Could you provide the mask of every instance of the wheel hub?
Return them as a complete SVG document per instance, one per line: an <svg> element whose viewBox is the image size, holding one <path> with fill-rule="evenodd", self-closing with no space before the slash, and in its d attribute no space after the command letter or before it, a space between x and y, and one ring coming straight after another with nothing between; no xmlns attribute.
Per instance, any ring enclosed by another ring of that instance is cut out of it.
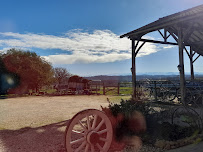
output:
<svg viewBox="0 0 203 152"><path fill-rule="evenodd" d="M99 140L100 137L98 133L94 131L90 131L92 132L89 132L87 136L87 140L90 144L94 144L94 145L98 143L99 143L100 139Z"/></svg>

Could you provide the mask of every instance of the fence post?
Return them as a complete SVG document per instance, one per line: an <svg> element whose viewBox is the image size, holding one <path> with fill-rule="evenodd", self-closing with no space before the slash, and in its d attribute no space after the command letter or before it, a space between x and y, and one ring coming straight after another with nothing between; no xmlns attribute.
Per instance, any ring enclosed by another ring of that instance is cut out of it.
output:
<svg viewBox="0 0 203 152"><path fill-rule="evenodd" d="M154 94L155 100L157 103L157 92L156 81L154 81L154 87L155 93Z"/></svg>
<svg viewBox="0 0 203 152"><path fill-rule="evenodd" d="M120 93L120 89L119 91L120 87L120 83L118 83L118 96Z"/></svg>
<svg viewBox="0 0 203 152"><path fill-rule="evenodd" d="M103 95L105 95L105 87L103 83Z"/></svg>

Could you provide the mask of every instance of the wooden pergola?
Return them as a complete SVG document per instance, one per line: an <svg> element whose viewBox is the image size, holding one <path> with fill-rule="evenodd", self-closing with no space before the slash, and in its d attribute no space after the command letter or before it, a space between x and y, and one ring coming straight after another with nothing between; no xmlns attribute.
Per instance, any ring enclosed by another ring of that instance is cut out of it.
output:
<svg viewBox="0 0 203 152"><path fill-rule="evenodd" d="M135 62L137 54L146 42L161 44L173 45L177 45L179 48L179 63L178 68L180 75L181 102L185 104L186 90L185 81L184 62L184 58L183 54L185 50L190 60L191 80L194 80L194 72L193 63L201 56L203 56L203 4L198 6L190 9L177 13L161 18L153 22L142 27L122 35L121 34L120 38L128 37L132 42L132 70L131 68L132 73L133 93L133 97L136 98L136 62ZM159 33L163 39L163 41L157 40L143 39L142 37L147 34L151 32L155 32L156 31ZM169 41L169 37L173 37L175 43ZM193 55L197 54L196 59ZM188 46L191 49L187 50Z"/></svg>

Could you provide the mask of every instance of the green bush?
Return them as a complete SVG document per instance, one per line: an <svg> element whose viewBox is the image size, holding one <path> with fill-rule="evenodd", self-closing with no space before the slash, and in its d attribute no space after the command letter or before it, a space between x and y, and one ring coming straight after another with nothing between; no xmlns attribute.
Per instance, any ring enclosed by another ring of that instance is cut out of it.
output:
<svg viewBox="0 0 203 152"><path fill-rule="evenodd" d="M150 107L148 103L142 102L138 102L131 100L133 99L127 100L125 100L121 99L121 102L118 104L111 104L110 103L109 108L114 116L117 116L119 113L124 114L125 117L129 117L131 116L133 112L137 111L141 112L144 116L148 115L152 109Z"/></svg>

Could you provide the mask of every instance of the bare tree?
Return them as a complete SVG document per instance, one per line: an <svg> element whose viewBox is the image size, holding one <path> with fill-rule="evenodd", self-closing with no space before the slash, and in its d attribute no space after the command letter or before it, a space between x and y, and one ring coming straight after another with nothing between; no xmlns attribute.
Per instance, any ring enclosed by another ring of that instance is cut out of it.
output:
<svg viewBox="0 0 203 152"><path fill-rule="evenodd" d="M54 68L54 76L58 84L60 84L66 82L67 80L71 75L67 70L66 68L56 67L58 68Z"/></svg>

